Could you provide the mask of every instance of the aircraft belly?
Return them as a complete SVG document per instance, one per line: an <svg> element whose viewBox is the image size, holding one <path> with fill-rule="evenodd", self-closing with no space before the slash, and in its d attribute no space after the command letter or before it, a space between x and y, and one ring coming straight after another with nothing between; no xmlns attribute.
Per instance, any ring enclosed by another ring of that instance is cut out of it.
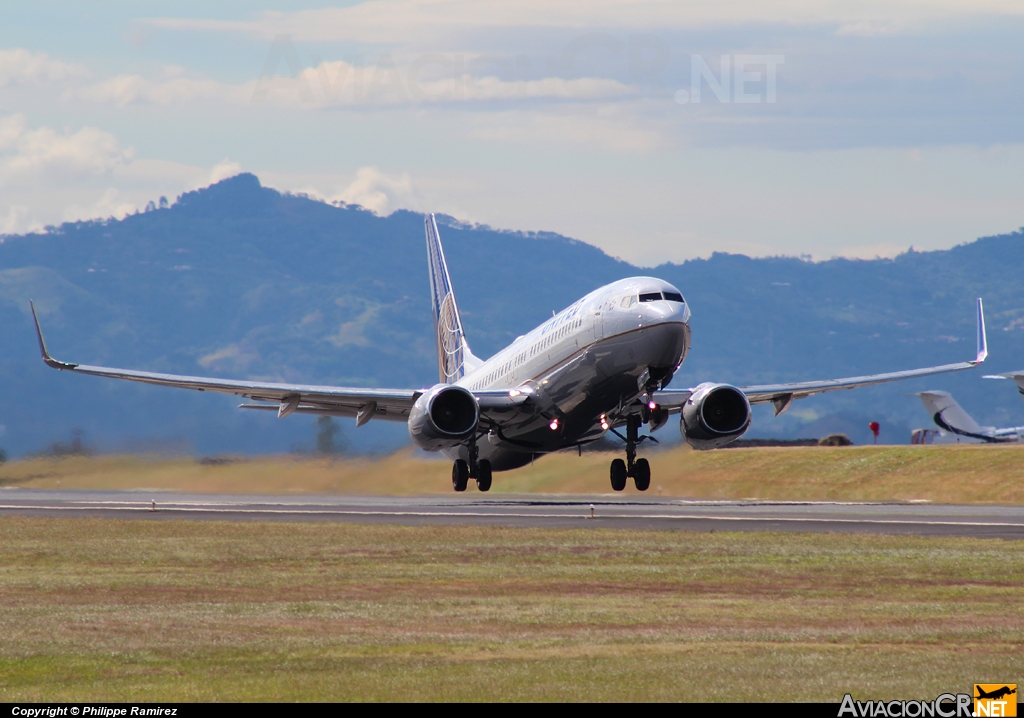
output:
<svg viewBox="0 0 1024 718"><path fill-rule="evenodd" d="M531 408L503 422L500 434L493 430L485 443L494 448L515 452L542 453L558 450L597 438L603 433L599 427L599 416L631 403L641 394L637 379L648 367L674 370L684 359L688 348L688 332L683 324L661 324L614 336L596 343L533 382L538 389ZM557 429L551 430L550 423L556 416L559 420Z"/></svg>

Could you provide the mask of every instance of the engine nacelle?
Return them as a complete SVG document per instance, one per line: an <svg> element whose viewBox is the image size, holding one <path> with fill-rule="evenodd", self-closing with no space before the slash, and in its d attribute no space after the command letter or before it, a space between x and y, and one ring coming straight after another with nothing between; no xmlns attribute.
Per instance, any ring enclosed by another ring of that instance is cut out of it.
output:
<svg viewBox="0 0 1024 718"><path fill-rule="evenodd" d="M480 416L479 404L476 398L470 391L455 385L440 384L433 387L419 397L412 407L408 421L408 428L411 439L421 448L428 451L437 451L451 446L469 438L476 431Z"/></svg>
<svg viewBox="0 0 1024 718"><path fill-rule="evenodd" d="M738 389L730 385L705 383L698 386L683 408L680 423L681 433L688 443L696 449L713 449L727 444L739 438L749 427L751 420L751 409L746 396Z"/></svg>

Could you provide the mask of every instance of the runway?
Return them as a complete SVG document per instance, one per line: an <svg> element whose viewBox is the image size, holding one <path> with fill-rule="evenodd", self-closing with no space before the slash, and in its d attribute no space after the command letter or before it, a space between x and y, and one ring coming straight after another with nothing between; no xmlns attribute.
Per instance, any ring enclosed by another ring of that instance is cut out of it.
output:
<svg viewBox="0 0 1024 718"><path fill-rule="evenodd" d="M1024 506L962 505L915 503L735 501L691 500L653 496L623 495L564 496L550 495L483 495L468 493L460 496L390 497L327 495L286 496L187 494L147 490L131 491L52 491L5 489L0 490L0 515L60 517L93 517L135 520L315 521L417 525L486 525L552 528L591 528L703 531L769 531L896 534L1024 539Z"/></svg>

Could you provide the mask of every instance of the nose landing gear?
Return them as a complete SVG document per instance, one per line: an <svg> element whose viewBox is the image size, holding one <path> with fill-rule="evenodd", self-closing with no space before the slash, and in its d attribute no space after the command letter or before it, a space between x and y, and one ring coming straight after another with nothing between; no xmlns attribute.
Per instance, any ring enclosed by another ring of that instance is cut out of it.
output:
<svg viewBox="0 0 1024 718"><path fill-rule="evenodd" d="M648 436L638 437L639 428L641 424L641 417L634 415L627 417L626 435L624 439L626 443L626 460L616 459L612 461L610 472L611 484L614 491L624 491L628 476L633 478L637 490L646 491L650 485L651 473L649 463L645 458L636 459L636 448L644 439L654 439Z"/></svg>

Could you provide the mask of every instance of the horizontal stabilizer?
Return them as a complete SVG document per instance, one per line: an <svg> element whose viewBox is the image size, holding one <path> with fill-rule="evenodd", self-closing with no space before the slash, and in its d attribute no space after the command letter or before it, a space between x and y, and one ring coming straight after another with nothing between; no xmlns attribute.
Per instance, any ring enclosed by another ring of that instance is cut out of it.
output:
<svg viewBox="0 0 1024 718"><path fill-rule="evenodd" d="M988 379L1010 379L1014 380L1017 386L1019 393L1024 397L1024 370L1019 371L993 375L987 375L982 378Z"/></svg>

